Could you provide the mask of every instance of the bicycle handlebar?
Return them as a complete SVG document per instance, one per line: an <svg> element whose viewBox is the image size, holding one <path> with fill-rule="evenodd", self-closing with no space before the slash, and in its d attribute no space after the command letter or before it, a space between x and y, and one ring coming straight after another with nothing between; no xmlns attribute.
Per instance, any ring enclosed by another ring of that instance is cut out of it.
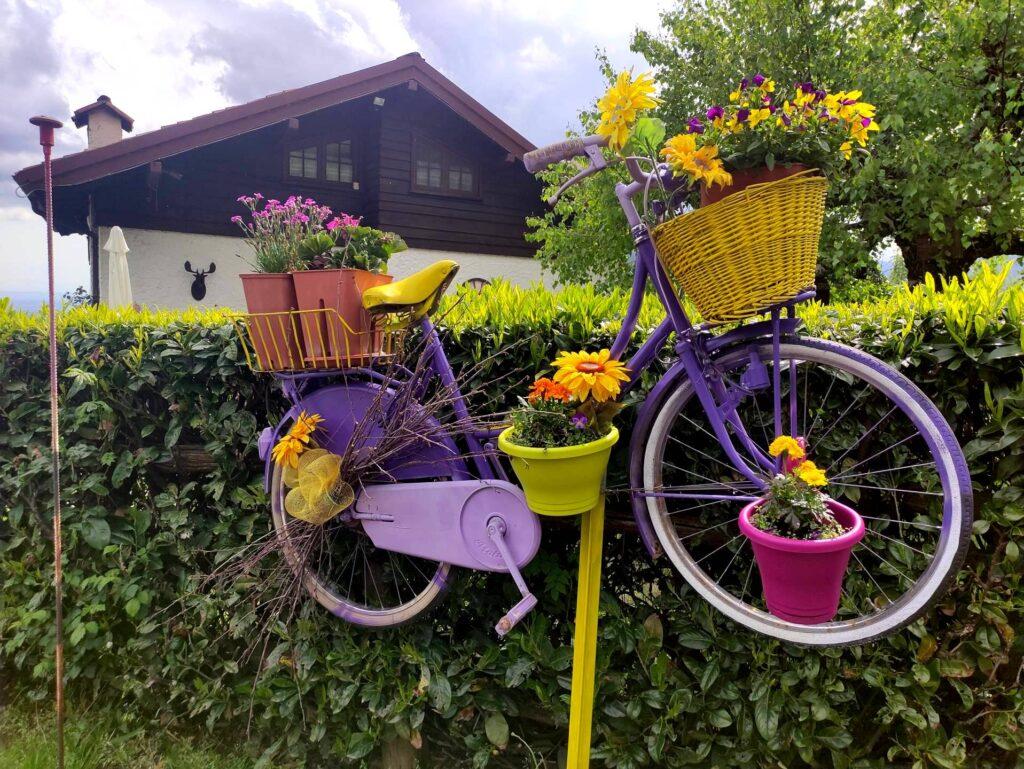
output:
<svg viewBox="0 0 1024 769"><path fill-rule="evenodd" d="M526 170L533 174L554 163L586 155L588 147L603 147L608 145L608 136L592 135L582 138L575 138L541 147L525 154L523 160Z"/></svg>

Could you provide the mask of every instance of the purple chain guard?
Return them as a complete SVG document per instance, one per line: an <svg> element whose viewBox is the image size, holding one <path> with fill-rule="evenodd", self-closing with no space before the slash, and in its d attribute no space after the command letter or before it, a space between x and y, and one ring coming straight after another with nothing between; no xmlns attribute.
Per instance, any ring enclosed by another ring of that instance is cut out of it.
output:
<svg viewBox="0 0 1024 769"><path fill-rule="evenodd" d="M356 503L356 515L376 547L403 554L450 563L471 569L501 572L509 571L500 551L488 533L488 524L495 516L503 520L505 542L517 567L524 567L537 554L541 539L541 527L537 516L528 508L522 491L510 483L496 479L371 485L364 488Z"/></svg>

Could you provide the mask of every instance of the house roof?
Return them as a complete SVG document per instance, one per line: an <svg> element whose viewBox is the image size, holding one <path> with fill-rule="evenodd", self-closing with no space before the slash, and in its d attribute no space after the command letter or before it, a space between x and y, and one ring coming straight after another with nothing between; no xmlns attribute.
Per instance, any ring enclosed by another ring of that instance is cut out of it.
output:
<svg viewBox="0 0 1024 769"><path fill-rule="evenodd" d="M109 112L119 119L123 130L130 133L133 129L134 120L128 115L113 104L109 96L101 95L94 102L75 110L72 116L72 120L75 126L80 128L88 123L88 116L95 111L104 110Z"/></svg>
<svg viewBox="0 0 1024 769"><path fill-rule="evenodd" d="M408 82L414 81L511 154L519 158L536 147L425 61L419 53L410 53L393 60L314 84L273 94L244 104L233 106L121 140L112 144L67 155L52 161L53 185L58 186L75 185L95 180L158 160L220 141ZM14 180L26 194L42 188L44 167L39 163L14 173Z"/></svg>

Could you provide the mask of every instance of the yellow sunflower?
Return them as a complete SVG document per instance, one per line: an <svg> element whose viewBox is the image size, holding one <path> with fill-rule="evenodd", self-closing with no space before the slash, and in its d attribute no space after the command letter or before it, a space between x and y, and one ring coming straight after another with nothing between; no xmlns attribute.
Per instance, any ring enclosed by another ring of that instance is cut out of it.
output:
<svg viewBox="0 0 1024 769"><path fill-rule="evenodd" d="M680 176L684 174L692 156L696 151L696 136L692 134L677 134L666 141L660 152L676 176Z"/></svg>
<svg viewBox="0 0 1024 769"><path fill-rule="evenodd" d="M312 433L323 420L319 414L308 414L303 410L296 419L289 430L275 445L272 450L271 456L278 465L284 466L297 467L300 456L310 443Z"/></svg>
<svg viewBox="0 0 1024 769"><path fill-rule="evenodd" d="M658 104L659 100L654 97L655 85L649 73L641 74L634 80L628 70L618 75L615 82L597 103L601 116L600 123L597 129L597 134L609 137L609 147L614 151L620 151L628 140L630 131L637 118L639 110L651 108Z"/></svg>
<svg viewBox="0 0 1024 769"><path fill-rule="evenodd" d="M668 139L660 154L665 158L675 176L688 176L694 181L703 181L709 186L716 184L727 186L732 184L732 175L725 171L721 160L717 156L719 151L715 145L707 145L696 150L696 137L692 134L680 134Z"/></svg>
<svg viewBox="0 0 1024 769"><path fill-rule="evenodd" d="M620 394L620 382L629 380L628 370L620 361L611 359L609 349L605 349L590 353L583 351L572 353L562 352L553 363L557 370L553 377L555 382L562 384L577 400L584 401L589 397L598 402L612 400Z"/></svg>
<svg viewBox="0 0 1024 769"><path fill-rule="evenodd" d="M297 467L300 456L306 448L305 444L299 439L294 437L290 433L283 436L274 446L271 453L274 462L280 466L289 466L293 468Z"/></svg>

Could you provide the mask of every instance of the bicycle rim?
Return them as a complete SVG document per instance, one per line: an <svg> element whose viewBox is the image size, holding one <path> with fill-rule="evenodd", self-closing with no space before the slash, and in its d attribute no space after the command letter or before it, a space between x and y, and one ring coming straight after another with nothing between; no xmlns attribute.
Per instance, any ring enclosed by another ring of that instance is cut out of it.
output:
<svg viewBox="0 0 1024 769"><path fill-rule="evenodd" d="M311 525L296 521L285 512L283 502L286 491L280 468L275 466L271 481L271 508L273 524L282 544L283 553L293 571L300 575L307 592L332 614L354 625L380 628L397 626L410 621L428 611L442 598L453 575L451 564L416 558L376 548L358 522L347 522L336 519L325 524L324 547L304 558L298 553L303 549L292 545L290 538L301 536L302 527Z"/></svg>

